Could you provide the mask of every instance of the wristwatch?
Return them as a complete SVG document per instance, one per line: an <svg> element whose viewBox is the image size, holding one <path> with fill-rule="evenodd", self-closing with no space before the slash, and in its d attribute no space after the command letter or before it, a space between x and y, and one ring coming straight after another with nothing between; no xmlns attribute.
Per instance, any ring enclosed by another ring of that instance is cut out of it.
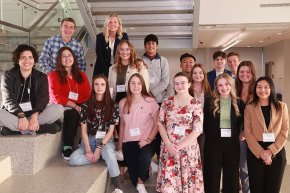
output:
<svg viewBox="0 0 290 193"><path fill-rule="evenodd" d="M18 115L19 120L21 118L25 118L27 116L23 113L21 113L19 114Z"/></svg>

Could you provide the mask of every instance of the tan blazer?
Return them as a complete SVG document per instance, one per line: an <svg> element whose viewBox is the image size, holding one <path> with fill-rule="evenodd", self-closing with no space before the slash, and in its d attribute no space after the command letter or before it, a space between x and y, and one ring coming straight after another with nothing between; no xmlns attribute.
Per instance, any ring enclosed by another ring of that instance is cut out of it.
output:
<svg viewBox="0 0 290 193"><path fill-rule="evenodd" d="M142 62L140 71L138 72L138 70L134 68L128 67L125 80L125 86L127 91L127 88L129 79L133 74L138 73L142 76L145 82L146 88L149 93L149 76L148 69L144 66L143 62ZM117 79L117 71L116 73L115 66L117 65L112 65L109 69L109 75L108 80L109 84L109 88L112 89L113 93L110 94L112 94L112 98L115 99L117 91L117 87L116 83Z"/></svg>
<svg viewBox="0 0 290 193"><path fill-rule="evenodd" d="M246 106L244 117L244 131L247 143L249 148L254 155L258 158L260 158L261 152L264 150L257 141L263 141L263 133L267 130L263 114L261 108L259 104L257 105L251 104ZM275 142L268 147L274 155L278 153L285 145L287 140L289 129L289 121L287 105L280 101L281 106L281 110L278 112L275 110L274 105L271 105L271 118L268 130L268 132L273 132L275 137Z"/></svg>

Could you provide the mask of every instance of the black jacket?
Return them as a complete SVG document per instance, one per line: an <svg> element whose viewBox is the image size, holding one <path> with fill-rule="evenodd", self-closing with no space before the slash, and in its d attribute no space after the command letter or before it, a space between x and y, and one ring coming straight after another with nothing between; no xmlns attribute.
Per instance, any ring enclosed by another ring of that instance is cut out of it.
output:
<svg viewBox="0 0 290 193"><path fill-rule="evenodd" d="M16 66L11 69L7 71L6 70L2 76L1 83L2 98L3 102L2 108L15 115L16 115L20 112L23 112L17 101L22 93L21 84L23 84L22 80L23 78L21 75L19 66ZM31 113L38 112L42 112L48 103L49 101L48 82L47 75L33 68L32 71L31 84L32 82L31 95L35 93L35 101L31 101L32 105L32 109L33 109Z"/></svg>
<svg viewBox="0 0 290 193"><path fill-rule="evenodd" d="M96 63L95 63L93 76L97 74L103 74L107 76L108 78L109 68L111 65L110 61L111 59L111 50L109 46L109 43L106 42L103 33L99 33L96 38L96 57L97 55ZM124 32L121 40L119 40L117 36L116 36L114 45L113 56L115 57L117 47L120 42L120 41L124 40L128 40L128 36L127 33Z"/></svg>
<svg viewBox="0 0 290 193"><path fill-rule="evenodd" d="M206 99L205 97L204 108L204 125L203 123L204 129L205 138L218 139L221 137L220 130L220 113L216 112L216 113L215 117L213 114L214 108L214 98L212 97L207 97ZM231 107L231 134L233 139L237 139L238 140L240 132L242 128L243 124L243 118L245 106L244 102L240 99L238 99L238 107L240 112L240 116L236 116L233 105Z"/></svg>

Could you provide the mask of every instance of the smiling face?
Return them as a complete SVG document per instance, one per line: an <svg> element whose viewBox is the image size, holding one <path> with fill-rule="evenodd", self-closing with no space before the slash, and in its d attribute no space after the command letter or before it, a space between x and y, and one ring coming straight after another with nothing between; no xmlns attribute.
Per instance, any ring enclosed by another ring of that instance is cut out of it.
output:
<svg viewBox="0 0 290 193"><path fill-rule="evenodd" d="M35 64L33 55L31 51L25 51L21 53L19 59L18 64L19 62L20 69L23 71L31 71L34 65Z"/></svg>
<svg viewBox="0 0 290 193"><path fill-rule="evenodd" d="M94 85L94 91L96 94L97 95L101 95L103 96L106 90L106 83L104 79L102 78L97 78L96 80L95 78Z"/></svg>
<svg viewBox="0 0 290 193"><path fill-rule="evenodd" d="M186 57L182 59L180 66L182 70L182 71L187 73L191 72L193 66L195 61L194 60L192 57Z"/></svg>
<svg viewBox="0 0 290 193"><path fill-rule="evenodd" d="M122 64L129 64L128 62L130 58L131 54L131 51L128 44L126 43L122 43L119 47L119 51L120 57L122 61Z"/></svg>
<svg viewBox="0 0 290 193"><path fill-rule="evenodd" d="M63 52L61 54L61 63L65 68L66 69L71 69L72 66L74 62L74 59L72 53L68 50L63 50Z"/></svg>
<svg viewBox="0 0 290 193"><path fill-rule="evenodd" d="M177 94L187 94L189 92L190 84L188 78L184 76L178 76L174 78L174 88Z"/></svg>
<svg viewBox="0 0 290 193"><path fill-rule="evenodd" d="M192 76L192 80L195 82L202 82L204 79L204 75L202 69L200 67L196 67L193 69Z"/></svg>
<svg viewBox="0 0 290 193"><path fill-rule="evenodd" d="M72 37L75 31L75 27L76 27L74 23L69 21L63 21L63 22L60 28L61 32L61 35L63 39L69 39L69 41Z"/></svg>
<svg viewBox="0 0 290 193"><path fill-rule="evenodd" d="M146 53L147 55L152 56L156 55L158 47L157 43L153 41L148 41L147 43L146 41L145 47L144 45Z"/></svg>
<svg viewBox="0 0 290 193"><path fill-rule="evenodd" d="M262 81L257 82L256 91L256 93L260 100L262 100L269 99L269 98L271 91L269 83L265 80L260 80Z"/></svg>
<svg viewBox="0 0 290 193"><path fill-rule="evenodd" d="M234 55L231 56L227 58L227 63L231 71L235 74L237 73L237 69L239 65L240 62L238 56Z"/></svg>
<svg viewBox="0 0 290 193"><path fill-rule="evenodd" d="M120 25L119 21L117 17L111 17L108 23L108 27L109 33L112 32L117 32L120 26Z"/></svg>
<svg viewBox="0 0 290 193"><path fill-rule="evenodd" d="M252 79L253 78L252 73L250 67L246 66L241 66L239 71L238 78L244 83L249 83Z"/></svg>
<svg viewBox="0 0 290 193"><path fill-rule="evenodd" d="M231 85L228 81L228 80L224 78L220 78L217 82L217 88L216 88L218 92L220 95L221 96L227 98L231 97L230 96L231 90Z"/></svg>
<svg viewBox="0 0 290 193"><path fill-rule="evenodd" d="M140 77L135 76L131 78L129 85L130 93L131 91L132 95L141 95L142 88L142 84L140 79L138 78Z"/></svg>

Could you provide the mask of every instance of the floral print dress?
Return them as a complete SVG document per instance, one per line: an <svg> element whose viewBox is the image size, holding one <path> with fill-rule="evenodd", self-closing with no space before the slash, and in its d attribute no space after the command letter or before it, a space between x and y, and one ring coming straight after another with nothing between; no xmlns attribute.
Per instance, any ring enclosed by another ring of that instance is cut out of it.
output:
<svg viewBox="0 0 290 193"><path fill-rule="evenodd" d="M192 144L180 150L175 156L171 156L163 141L161 144L161 150L157 180L157 184L156 191L164 193L204 193L204 187L202 169L199 146L196 139L192 139ZM199 100L191 99L189 105L182 107L174 106L174 95L164 100L160 109L159 124L165 127L169 140L173 143L178 143L184 139L188 135L192 132L202 132L203 124L203 115L201 102ZM175 134L174 129L179 127L185 128L185 134Z"/></svg>

